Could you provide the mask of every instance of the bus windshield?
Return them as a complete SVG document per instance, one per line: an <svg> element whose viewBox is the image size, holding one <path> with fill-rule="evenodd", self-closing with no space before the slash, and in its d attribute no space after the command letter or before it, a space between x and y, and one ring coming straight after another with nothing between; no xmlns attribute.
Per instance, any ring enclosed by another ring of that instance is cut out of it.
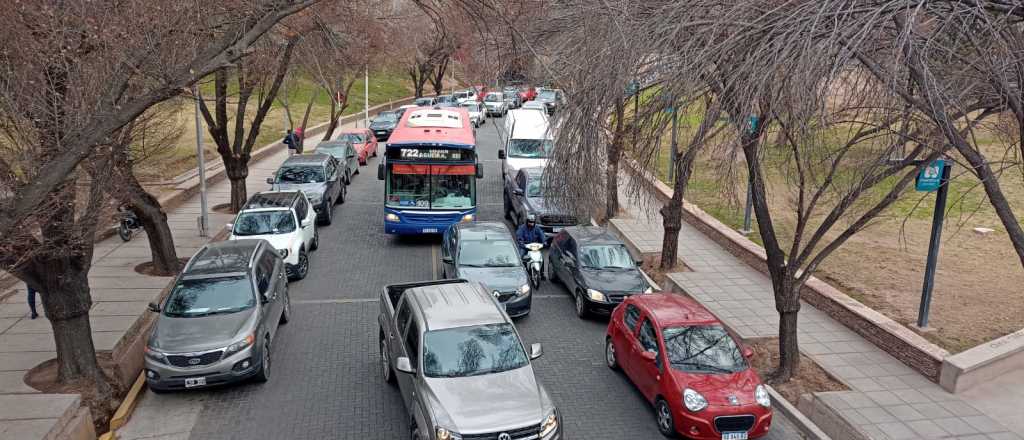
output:
<svg viewBox="0 0 1024 440"><path fill-rule="evenodd" d="M391 164L386 187L386 206L399 208L444 209L464 209L474 207L476 198L475 177L475 167L471 165L433 165Z"/></svg>

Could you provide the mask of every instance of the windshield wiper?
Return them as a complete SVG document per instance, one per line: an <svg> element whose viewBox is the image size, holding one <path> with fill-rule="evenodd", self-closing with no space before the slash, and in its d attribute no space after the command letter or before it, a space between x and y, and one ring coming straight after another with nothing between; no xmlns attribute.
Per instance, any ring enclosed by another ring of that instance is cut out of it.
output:
<svg viewBox="0 0 1024 440"><path fill-rule="evenodd" d="M485 265L481 264L474 264L462 263L458 265L460 266L458 267L464 267L477 268L486 267Z"/></svg>
<svg viewBox="0 0 1024 440"><path fill-rule="evenodd" d="M507 263L488 263L483 265L485 267L516 267L519 265Z"/></svg>
<svg viewBox="0 0 1024 440"><path fill-rule="evenodd" d="M672 365L681 365L692 366L697 368L701 370L710 371L715 371L723 373L733 373L733 370L709 364L693 362L671 362Z"/></svg>

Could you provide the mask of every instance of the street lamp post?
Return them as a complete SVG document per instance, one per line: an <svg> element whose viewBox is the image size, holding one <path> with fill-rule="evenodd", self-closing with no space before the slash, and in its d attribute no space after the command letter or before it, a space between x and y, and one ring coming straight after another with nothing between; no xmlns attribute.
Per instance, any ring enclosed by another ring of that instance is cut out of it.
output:
<svg viewBox="0 0 1024 440"><path fill-rule="evenodd" d="M368 108L368 95L369 85L368 68L368 64L367 64L364 71L364 123L365 127L369 127Z"/></svg>
<svg viewBox="0 0 1024 440"><path fill-rule="evenodd" d="M199 237L208 237L208 216L209 218L208 210L207 195L205 173L205 162L203 146L203 138L202 125L200 117L199 100L200 98L197 85L193 83L192 92L194 99L196 141L198 168L199 186L201 210L201 214L197 220L199 233Z"/></svg>

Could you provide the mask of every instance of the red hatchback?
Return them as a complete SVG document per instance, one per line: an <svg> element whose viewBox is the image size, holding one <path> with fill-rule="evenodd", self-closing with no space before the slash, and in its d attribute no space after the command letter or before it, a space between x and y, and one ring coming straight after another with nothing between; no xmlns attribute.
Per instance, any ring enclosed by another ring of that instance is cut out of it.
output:
<svg viewBox="0 0 1024 440"><path fill-rule="evenodd" d="M525 102L530 101L535 99L537 95L537 92L535 88L531 86L519 86L519 94L522 101Z"/></svg>
<svg viewBox="0 0 1024 440"><path fill-rule="evenodd" d="M615 309L609 322L606 339L606 362L610 368L622 370L654 406L659 430L664 436L673 437L679 434L697 440L741 440L757 438L768 433L772 420L771 402L767 390L747 360L753 353L747 348L741 348L713 314L697 303L681 295L669 294L645 294L631 296Z"/></svg>
<svg viewBox="0 0 1024 440"><path fill-rule="evenodd" d="M347 140L352 143L354 148L357 152L359 165L366 165L367 161L370 156L377 157L378 142L373 134L369 129L363 128L344 129L336 140L343 141Z"/></svg>

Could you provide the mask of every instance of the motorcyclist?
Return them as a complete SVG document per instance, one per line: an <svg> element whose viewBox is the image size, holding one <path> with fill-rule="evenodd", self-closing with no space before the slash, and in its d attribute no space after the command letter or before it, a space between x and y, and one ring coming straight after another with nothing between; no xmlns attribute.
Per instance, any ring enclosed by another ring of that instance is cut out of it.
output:
<svg viewBox="0 0 1024 440"><path fill-rule="evenodd" d="M532 243L545 243L545 235L542 229L536 224L536 216L533 214L528 214L525 222L518 227L516 231L516 239L521 251L525 255L527 251L525 245Z"/></svg>

